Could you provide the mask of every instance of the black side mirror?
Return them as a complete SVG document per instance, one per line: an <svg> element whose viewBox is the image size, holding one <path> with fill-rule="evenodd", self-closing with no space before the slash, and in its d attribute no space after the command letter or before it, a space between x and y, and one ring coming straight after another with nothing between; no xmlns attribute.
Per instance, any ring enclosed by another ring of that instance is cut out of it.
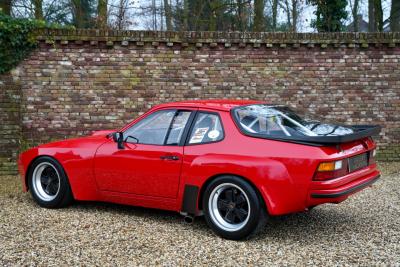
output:
<svg viewBox="0 0 400 267"><path fill-rule="evenodd" d="M123 133L121 132L116 132L112 134L112 139L113 137L114 142L118 143L117 144L118 149L124 149L124 146L123 141L124 143Z"/></svg>

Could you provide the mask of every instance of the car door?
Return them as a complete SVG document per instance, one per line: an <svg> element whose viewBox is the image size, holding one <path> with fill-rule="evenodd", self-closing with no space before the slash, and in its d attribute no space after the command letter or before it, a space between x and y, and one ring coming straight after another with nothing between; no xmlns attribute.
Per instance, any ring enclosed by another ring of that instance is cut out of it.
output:
<svg viewBox="0 0 400 267"><path fill-rule="evenodd" d="M100 190L133 194L147 196L170 198L177 198L183 154L183 140L188 130L188 125L194 116L194 110L187 110L165 109L151 113L123 132L125 142L123 149L118 149L117 144L112 140L102 145L97 151L94 162L94 169L97 185Z"/></svg>

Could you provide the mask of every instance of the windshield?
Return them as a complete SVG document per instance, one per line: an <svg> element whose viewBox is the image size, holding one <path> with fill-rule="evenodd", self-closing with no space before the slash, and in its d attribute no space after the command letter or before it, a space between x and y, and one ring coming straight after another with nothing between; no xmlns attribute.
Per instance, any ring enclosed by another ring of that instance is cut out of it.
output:
<svg viewBox="0 0 400 267"><path fill-rule="evenodd" d="M350 134L354 132L352 128L348 127L325 123L315 120L304 119L298 115L288 107L284 106L261 104L256 104L254 105L244 106L234 109L234 114L236 118L236 121L243 130L248 133L253 134L277 137L290 136L334 136Z"/></svg>

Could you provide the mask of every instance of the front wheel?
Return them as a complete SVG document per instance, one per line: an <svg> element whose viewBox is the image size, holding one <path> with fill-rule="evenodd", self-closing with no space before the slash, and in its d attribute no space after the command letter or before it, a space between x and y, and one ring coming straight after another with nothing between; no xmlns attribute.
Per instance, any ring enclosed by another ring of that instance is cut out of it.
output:
<svg viewBox="0 0 400 267"><path fill-rule="evenodd" d="M34 199L40 206L48 208L60 208L72 203L73 198L68 179L62 166L57 160L47 156L45 157L40 157L34 161L28 173L28 181L31 194Z"/></svg>
<svg viewBox="0 0 400 267"><path fill-rule="evenodd" d="M257 233L265 226L267 218L266 211L261 198L255 190L249 183L238 177L232 176L221 176L211 182L207 187L204 194L203 205L206 221L213 231L222 237L229 239L237 240L247 238Z"/></svg>

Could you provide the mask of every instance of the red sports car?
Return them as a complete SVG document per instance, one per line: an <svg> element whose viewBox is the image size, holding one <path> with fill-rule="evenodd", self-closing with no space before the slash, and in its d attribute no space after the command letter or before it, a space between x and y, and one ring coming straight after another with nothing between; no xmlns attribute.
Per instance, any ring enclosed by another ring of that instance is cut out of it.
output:
<svg viewBox="0 0 400 267"><path fill-rule="evenodd" d="M268 216L304 211L320 204L342 202L352 194L370 185L381 176L374 160L376 146L371 136L379 133L381 127L364 125L348 126L324 123L300 117L288 107L256 101L210 100L169 103L156 106L132 122L118 130L94 132L91 136L44 144L22 153L19 160L19 167L25 191L29 190L37 204L47 208L57 208L65 206L73 200L88 201L103 201L176 211L184 215L186 221L192 221L195 216L204 215L208 224L218 235L230 239L242 239L254 234L264 226Z"/></svg>

